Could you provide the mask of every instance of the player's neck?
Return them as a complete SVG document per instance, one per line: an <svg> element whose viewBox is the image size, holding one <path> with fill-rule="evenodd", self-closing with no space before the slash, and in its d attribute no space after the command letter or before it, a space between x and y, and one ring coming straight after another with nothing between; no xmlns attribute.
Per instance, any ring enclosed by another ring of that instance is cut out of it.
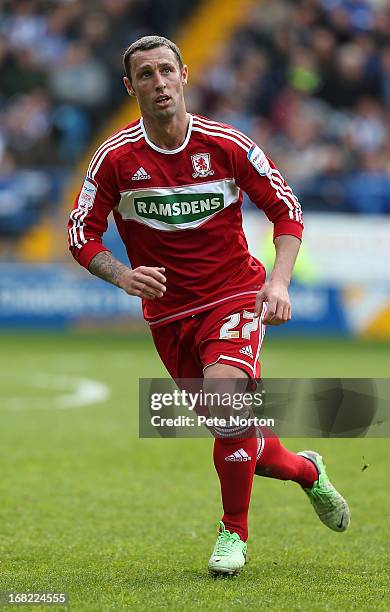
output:
<svg viewBox="0 0 390 612"><path fill-rule="evenodd" d="M149 140L156 146L162 149L169 150L173 150L178 148L184 143L186 136L190 117L184 108L183 111L178 113L173 117L166 121L152 119L144 116L143 119L144 126Z"/></svg>

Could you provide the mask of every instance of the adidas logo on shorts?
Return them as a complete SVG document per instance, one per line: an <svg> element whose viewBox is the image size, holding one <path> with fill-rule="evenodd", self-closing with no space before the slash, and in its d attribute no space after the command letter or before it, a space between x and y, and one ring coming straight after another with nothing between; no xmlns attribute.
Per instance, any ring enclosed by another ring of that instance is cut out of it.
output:
<svg viewBox="0 0 390 612"><path fill-rule="evenodd" d="M253 354L252 349L250 345L244 347L239 351L240 353L245 355L248 356L253 359Z"/></svg>
<svg viewBox="0 0 390 612"><path fill-rule="evenodd" d="M237 462L250 461L251 457L248 455L244 449L240 448L240 449L236 451L230 455L225 458L225 461L233 462Z"/></svg>

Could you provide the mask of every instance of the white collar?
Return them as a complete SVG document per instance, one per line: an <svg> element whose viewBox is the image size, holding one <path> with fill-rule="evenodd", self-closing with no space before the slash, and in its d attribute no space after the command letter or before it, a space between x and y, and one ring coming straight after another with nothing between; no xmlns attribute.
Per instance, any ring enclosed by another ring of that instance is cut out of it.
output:
<svg viewBox="0 0 390 612"><path fill-rule="evenodd" d="M193 116L187 112L187 116L189 116L189 121L186 136L181 146L175 149L169 150L171 149L163 149L154 144L148 137L144 124L142 116L140 122L142 131L145 139L149 146L155 150L161 153L170 155L178 153L182 151L187 145L189 141L191 134L192 130Z"/></svg>

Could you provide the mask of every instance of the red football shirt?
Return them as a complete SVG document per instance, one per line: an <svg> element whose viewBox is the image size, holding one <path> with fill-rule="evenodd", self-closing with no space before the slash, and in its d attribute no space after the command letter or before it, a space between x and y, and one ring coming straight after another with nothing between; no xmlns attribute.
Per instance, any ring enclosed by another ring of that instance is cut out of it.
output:
<svg viewBox="0 0 390 612"><path fill-rule="evenodd" d="M243 189L257 207L263 210L274 226L274 237L287 233L301 238L303 229L301 208L297 199L273 163L251 139L234 128L196 115L190 115L188 130L184 143L176 150L162 150L149 140L141 119L120 130L98 148L90 163L84 184L75 202L69 221L69 238L70 250L77 261L86 268L97 253L106 250L101 238L107 228L107 216L112 212L132 266L164 266L168 289L162 298L143 302L144 318L154 327L213 307L218 304L256 294L265 281L265 270L261 263L250 255L242 226L241 204Z"/></svg>

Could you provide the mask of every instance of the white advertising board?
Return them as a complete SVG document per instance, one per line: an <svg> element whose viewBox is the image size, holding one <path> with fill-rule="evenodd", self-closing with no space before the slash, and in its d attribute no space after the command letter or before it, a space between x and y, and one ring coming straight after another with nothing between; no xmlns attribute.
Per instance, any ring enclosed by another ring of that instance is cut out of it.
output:
<svg viewBox="0 0 390 612"><path fill-rule="evenodd" d="M343 286L350 283L371 283L390 284L390 217L377 216L318 213L306 213L304 217L305 225L303 246L298 268L307 268L308 273L314 282L327 283ZM251 253L265 262L267 269L272 263L272 226L260 211L255 210L244 213L244 227Z"/></svg>

